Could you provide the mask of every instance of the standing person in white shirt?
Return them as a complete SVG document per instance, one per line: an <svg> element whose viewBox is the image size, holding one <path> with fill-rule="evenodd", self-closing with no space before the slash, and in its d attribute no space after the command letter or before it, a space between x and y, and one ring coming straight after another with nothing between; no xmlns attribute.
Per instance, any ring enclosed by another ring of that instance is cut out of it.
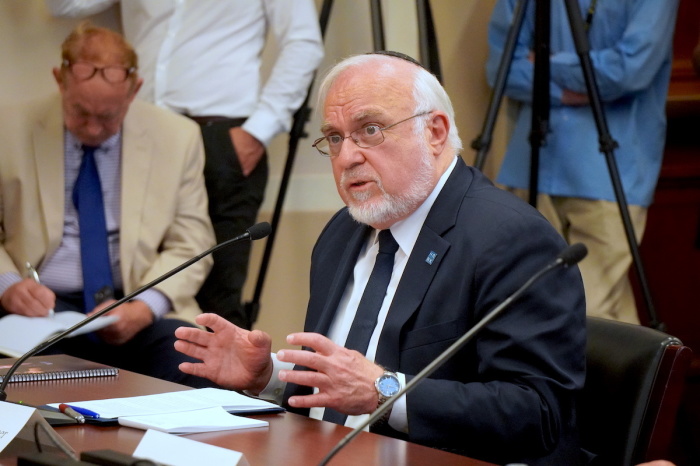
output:
<svg viewBox="0 0 700 466"><path fill-rule="evenodd" d="M80 17L100 12L120 2L122 26L126 37L134 46L141 60L140 72L145 81L138 97L192 118L200 124L206 152L205 178L209 197L209 212L218 243L239 234L255 222L263 197L268 175L266 147L275 136L290 129L293 114L301 105L314 72L323 57L323 45L313 0L230 0L226 1L162 0L45 0L53 16ZM214 253L214 268L196 298L204 311L216 313L239 326L250 328L253 323L242 305L242 290L247 271L250 244L245 242ZM278 53L269 78L263 84L261 73L261 56L269 30L274 37Z"/></svg>

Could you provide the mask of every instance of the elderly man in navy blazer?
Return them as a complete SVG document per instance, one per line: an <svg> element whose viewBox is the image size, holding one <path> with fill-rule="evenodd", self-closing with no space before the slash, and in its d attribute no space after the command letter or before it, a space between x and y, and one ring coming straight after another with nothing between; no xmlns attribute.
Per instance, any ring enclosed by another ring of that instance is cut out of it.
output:
<svg viewBox="0 0 700 466"><path fill-rule="evenodd" d="M435 77L416 63L395 54L378 53L352 57L335 66L322 83L319 97L324 117L322 135L313 145L330 159L339 194L347 206L330 219L313 249L310 296L304 332L291 334L286 341L303 349L283 349L270 357L270 336L260 330L244 331L209 313L196 320L213 331L179 328L177 349L203 362L181 364L182 371L209 378L224 386L281 401L290 409L308 412L310 416L354 426L553 258L567 245L535 209L492 185L480 172L467 166L459 156L461 147L450 100ZM584 381L585 307L581 277L575 266L543 278L432 375L399 401L372 429L396 437L498 463L582 464L577 436L575 398ZM388 276L381 288L378 307L367 321L364 310L369 289L375 289L375 269L389 257ZM355 340L361 326L366 330L365 341L358 346Z"/></svg>

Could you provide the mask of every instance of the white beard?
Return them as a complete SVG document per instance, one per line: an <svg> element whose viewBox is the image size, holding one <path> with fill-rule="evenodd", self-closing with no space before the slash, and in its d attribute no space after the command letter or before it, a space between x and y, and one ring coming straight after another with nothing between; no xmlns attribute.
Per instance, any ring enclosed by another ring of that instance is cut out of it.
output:
<svg viewBox="0 0 700 466"><path fill-rule="evenodd" d="M380 179L373 180L381 192L381 198L369 201L372 193L368 192L353 193L349 194L351 199L348 203L349 212L356 221L369 225L392 223L407 216L418 208L423 201L428 197L434 188L433 175L434 170L426 147L420 149L423 155L420 159L420 164L416 168L414 182L406 192L394 195L386 193ZM343 179L351 173L343 173Z"/></svg>

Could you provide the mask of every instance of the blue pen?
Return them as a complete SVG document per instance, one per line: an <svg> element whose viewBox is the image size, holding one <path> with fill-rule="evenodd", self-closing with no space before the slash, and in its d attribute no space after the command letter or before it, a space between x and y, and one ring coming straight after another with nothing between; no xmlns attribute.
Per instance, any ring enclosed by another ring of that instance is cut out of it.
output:
<svg viewBox="0 0 700 466"><path fill-rule="evenodd" d="M98 413L97 413L87 409L72 405L67 405L69 406L74 410L84 416L96 419L101 417Z"/></svg>

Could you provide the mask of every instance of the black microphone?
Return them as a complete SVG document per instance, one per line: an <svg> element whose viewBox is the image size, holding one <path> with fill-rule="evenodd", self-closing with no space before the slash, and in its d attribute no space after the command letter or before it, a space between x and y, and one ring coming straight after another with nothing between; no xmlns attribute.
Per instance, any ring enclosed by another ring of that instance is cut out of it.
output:
<svg viewBox="0 0 700 466"><path fill-rule="evenodd" d="M147 284L139 288L108 306L100 310L64 331L46 340L27 352L18 359L7 372L0 384L0 401L5 401L7 397L5 389L12 376L23 362L30 357L46 349L64 338L69 334L131 299L191 265L212 253L220 249L235 243L245 240L250 240L252 241L264 238L270 234L271 228L270 224L266 222L261 222L250 227L242 234L218 244L178 266Z"/></svg>
<svg viewBox="0 0 700 466"><path fill-rule="evenodd" d="M518 298L536 281L548 272L561 266L568 267L581 261L587 254L587 247L580 242L563 249L554 260L541 269L512 294L492 310L482 319L429 364L412 379L403 388L375 410L363 423L355 428L335 445L335 447L320 461L319 466L324 466L345 446L356 436L368 426L379 420L390 407L402 396L409 392L421 381L426 378L442 365L514 301Z"/></svg>

